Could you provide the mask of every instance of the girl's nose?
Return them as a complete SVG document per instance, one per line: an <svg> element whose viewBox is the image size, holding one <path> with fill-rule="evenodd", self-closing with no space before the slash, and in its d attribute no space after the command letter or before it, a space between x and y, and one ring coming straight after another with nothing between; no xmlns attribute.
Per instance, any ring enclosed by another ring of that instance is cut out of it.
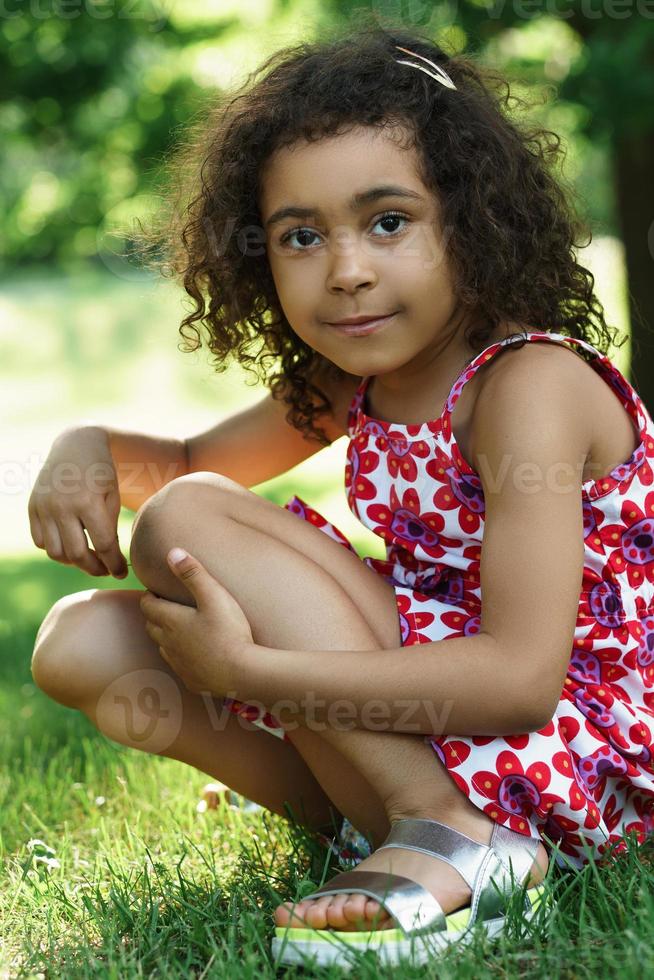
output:
<svg viewBox="0 0 654 980"><path fill-rule="evenodd" d="M369 286L377 283L377 274L370 255L366 251L365 247L351 234L342 233L329 242L329 271L327 281L328 289L342 289L350 292L363 285Z"/></svg>

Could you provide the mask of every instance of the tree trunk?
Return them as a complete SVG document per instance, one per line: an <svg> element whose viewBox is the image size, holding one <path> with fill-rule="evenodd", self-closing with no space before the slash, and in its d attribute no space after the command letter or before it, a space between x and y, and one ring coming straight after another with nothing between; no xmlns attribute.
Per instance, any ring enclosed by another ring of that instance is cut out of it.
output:
<svg viewBox="0 0 654 980"><path fill-rule="evenodd" d="M631 333L631 367L629 381L637 390L650 413L654 418L654 130L633 135L618 135L614 145L614 181L619 223L625 248Z"/></svg>

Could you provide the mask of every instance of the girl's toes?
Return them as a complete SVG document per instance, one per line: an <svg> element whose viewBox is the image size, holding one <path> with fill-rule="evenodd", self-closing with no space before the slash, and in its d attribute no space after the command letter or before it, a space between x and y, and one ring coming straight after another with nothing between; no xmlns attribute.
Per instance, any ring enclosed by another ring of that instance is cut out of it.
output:
<svg viewBox="0 0 654 980"><path fill-rule="evenodd" d="M348 895L343 907L343 913L345 918L350 924L357 925L363 925L365 928L367 897L359 894ZM379 907L378 903L372 902L378 909Z"/></svg>
<svg viewBox="0 0 654 980"><path fill-rule="evenodd" d="M387 911L375 900L370 899L366 902L365 915L371 926L378 928L387 928L393 925L393 922Z"/></svg>
<svg viewBox="0 0 654 980"><path fill-rule="evenodd" d="M301 927L305 925L304 918L304 914L309 903L303 902L297 903L285 902L276 909L274 915L275 924L280 927Z"/></svg>
<svg viewBox="0 0 654 980"><path fill-rule="evenodd" d="M332 928L336 929L340 929L347 925L347 921L343 913L343 907L348 897L347 895L332 896L331 901L326 911L328 925Z"/></svg>
<svg viewBox="0 0 654 980"><path fill-rule="evenodd" d="M322 929L327 927L327 910L332 901L332 896L326 896L326 897L313 900L307 903L307 907L304 915L305 922L313 928Z"/></svg>

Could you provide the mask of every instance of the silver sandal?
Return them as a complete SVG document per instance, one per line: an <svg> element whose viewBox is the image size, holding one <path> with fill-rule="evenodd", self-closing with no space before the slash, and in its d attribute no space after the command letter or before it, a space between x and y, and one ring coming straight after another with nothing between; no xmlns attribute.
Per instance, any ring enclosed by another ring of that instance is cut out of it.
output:
<svg viewBox="0 0 654 980"><path fill-rule="evenodd" d="M458 871L472 890L470 906L445 915L438 901L422 886L406 877L387 872L348 871L338 875L302 900L346 893L364 894L377 901L396 920L397 928L354 932L304 927L276 927L271 947L276 964L315 962L322 964L337 962L344 968L355 963L348 954L372 951L386 964L395 964L408 959L417 964L425 962L453 943L468 943L472 938L475 925L482 924L487 935L493 937L502 932L506 924L506 906L512 896L528 879L541 839L524 836L496 822L488 845L480 844L458 831L435 820L407 818L393 822L389 835L379 848L399 847L421 852L444 860ZM523 915L530 920L546 895L542 883L524 891Z"/></svg>

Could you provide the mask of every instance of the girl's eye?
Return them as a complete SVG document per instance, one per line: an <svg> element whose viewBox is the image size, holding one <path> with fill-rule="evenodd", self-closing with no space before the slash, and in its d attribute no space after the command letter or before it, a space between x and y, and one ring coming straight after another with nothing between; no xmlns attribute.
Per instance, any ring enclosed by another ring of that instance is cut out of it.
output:
<svg viewBox="0 0 654 980"><path fill-rule="evenodd" d="M316 233L305 227L299 227L286 232L280 239L280 244L286 244L294 235L316 236ZM408 217L402 214L395 212L387 212L376 219L373 226L382 222L395 221L409 221ZM383 235L379 237L386 238L395 237L398 233L400 229L396 229L388 235ZM297 248L291 246L291 250L298 251L308 250L305 247Z"/></svg>

